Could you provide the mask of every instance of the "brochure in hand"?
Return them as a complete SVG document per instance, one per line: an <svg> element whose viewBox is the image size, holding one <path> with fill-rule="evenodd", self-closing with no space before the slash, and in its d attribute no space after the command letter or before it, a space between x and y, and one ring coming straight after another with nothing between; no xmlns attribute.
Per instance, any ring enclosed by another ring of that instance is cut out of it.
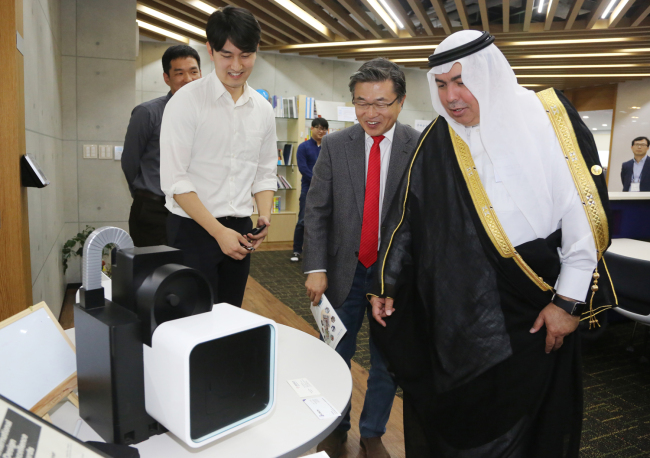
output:
<svg viewBox="0 0 650 458"><path fill-rule="evenodd" d="M344 326L334 308L327 299L325 295L322 295L319 304L315 306L311 304L310 308L317 324L318 328L325 343L326 343L334 350L347 331L346 327Z"/></svg>

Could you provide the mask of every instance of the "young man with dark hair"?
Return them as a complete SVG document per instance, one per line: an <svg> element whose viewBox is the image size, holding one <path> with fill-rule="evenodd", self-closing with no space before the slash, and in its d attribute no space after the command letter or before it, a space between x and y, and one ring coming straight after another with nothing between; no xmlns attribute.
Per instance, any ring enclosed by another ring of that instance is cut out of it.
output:
<svg viewBox="0 0 650 458"><path fill-rule="evenodd" d="M397 65L385 59L378 58L365 63L350 78L349 87L359 124L328 135L323 139L321 152L315 166L307 199L305 222L305 251L303 270L308 276L305 284L311 301L317 304L324 292L348 331L335 349L349 365L356 350L356 339L369 305L366 296L376 272L378 247L389 203L398 197L399 183L408 168L420 132L397 121L406 96L405 74ZM371 337L369 344L371 365L364 404L359 426L362 447L368 458L390 458L380 438L385 432L397 386ZM350 428L350 413L348 409L340 425L317 448L333 458L340 456Z"/></svg>
<svg viewBox="0 0 650 458"><path fill-rule="evenodd" d="M136 247L167 245L166 228L166 220L169 212L165 207L165 198L160 186L160 147L159 143L162 118L165 107L173 94L186 84L201 77L200 58L196 50L187 45L176 45L168 48L162 56L163 77L170 90L167 95L140 104L133 110L127 131L121 163L133 200L129 218L129 231Z"/></svg>
<svg viewBox="0 0 650 458"><path fill-rule="evenodd" d="M244 9L228 6L213 13L207 23L207 48L216 71L182 89L168 104L163 117L161 140L161 185L166 197L166 206L171 212L168 218L168 244L183 251L185 264L202 272L211 284L215 303L224 302L241 307L250 265L250 252L259 246L267 235L274 193L277 189L276 177L277 169L275 118L271 104L246 84L254 66L262 30L252 14ZM258 235L251 234L252 194L255 198L259 212L257 227L265 227Z"/></svg>
<svg viewBox="0 0 650 458"><path fill-rule="evenodd" d="M621 177L624 192L635 191L645 192L650 191L650 162L647 161L647 154L650 144L650 140L646 137L637 137L632 142L632 150L634 158L622 164Z"/></svg>
<svg viewBox="0 0 650 458"><path fill-rule="evenodd" d="M304 235L304 224L305 204L312 177L313 169L321 149L321 141L329 129L329 125L326 119L322 118L315 118L311 124L311 138L299 145L297 153L297 161L299 170L302 176L301 181L301 192L299 200L299 210L298 221L296 225L294 233L293 254L290 259L293 263L299 261L302 252Z"/></svg>

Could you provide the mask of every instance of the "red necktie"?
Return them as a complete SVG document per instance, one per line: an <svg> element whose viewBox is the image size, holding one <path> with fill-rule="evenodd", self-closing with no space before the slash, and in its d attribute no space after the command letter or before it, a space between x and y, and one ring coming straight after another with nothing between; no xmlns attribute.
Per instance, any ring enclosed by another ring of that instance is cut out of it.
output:
<svg viewBox="0 0 650 458"><path fill-rule="evenodd" d="M372 138L374 142L370 152L366 182L363 217L360 247L359 252L359 260L367 269L377 261L378 243L379 216L380 174L381 167L380 150L380 143L385 137L380 135Z"/></svg>

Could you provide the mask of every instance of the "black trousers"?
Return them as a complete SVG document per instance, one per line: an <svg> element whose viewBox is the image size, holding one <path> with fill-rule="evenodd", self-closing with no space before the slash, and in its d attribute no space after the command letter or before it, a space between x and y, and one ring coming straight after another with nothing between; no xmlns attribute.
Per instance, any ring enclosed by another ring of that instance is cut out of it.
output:
<svg viewBox="0 0 650 458"><path fill-rule="evenodd" d="M169 212L165 206L165 202L164 197L158 196L151 193L136 191L129 216L129 231L134 243L135 247L143 247L163 245L167 245L167 225L166 223Z"/></svg>
<svg viewBox="0 0 650 458"><path fill-rule="evenodd" d="M179 216L172 213L167 219L168 238L169 246L183 250L184 264L198 270L204 274L212 287L214 303L224 302L238 307L242 305L245 289L250 268L250 255L239 261L229 257L222 252L216 240L202 227L192 219ZM244 235L252 230L252 220L248 217L242 218L226 217L217 219L222 225Z"/></svg>

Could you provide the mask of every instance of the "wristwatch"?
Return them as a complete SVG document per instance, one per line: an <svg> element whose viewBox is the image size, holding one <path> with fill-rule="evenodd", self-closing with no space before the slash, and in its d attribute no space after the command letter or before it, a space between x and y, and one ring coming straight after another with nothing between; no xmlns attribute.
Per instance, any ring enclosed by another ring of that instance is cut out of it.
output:
<svg viewBox="0 0 650 458"><path fill-rule="evenodd" d="M580 316L585 311L586 307L586 303L584 302L569 300L564 299L556 294L554 294L551 302L568 313L573 316Z"/></svg>

